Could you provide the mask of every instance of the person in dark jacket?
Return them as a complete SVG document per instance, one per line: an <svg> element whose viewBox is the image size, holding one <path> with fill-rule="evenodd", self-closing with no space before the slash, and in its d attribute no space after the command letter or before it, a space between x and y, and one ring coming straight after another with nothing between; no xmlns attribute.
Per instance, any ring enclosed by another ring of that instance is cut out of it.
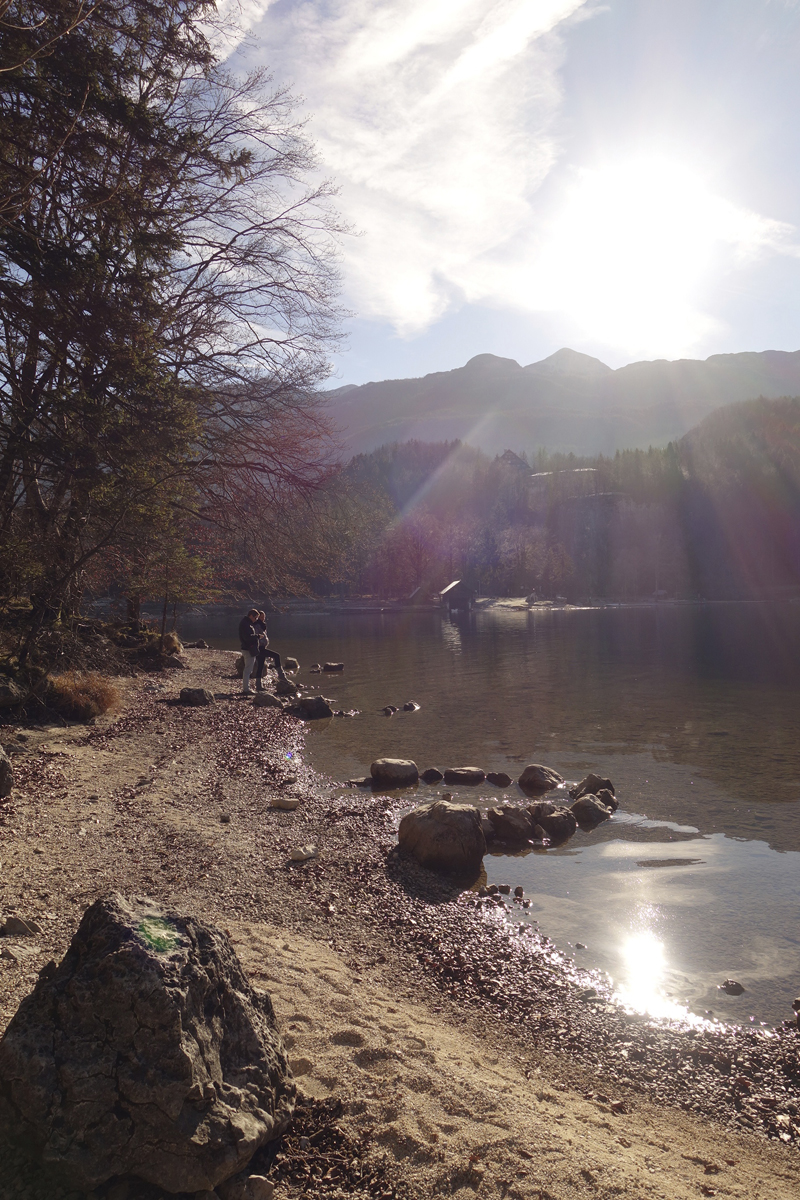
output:
<svg viewBox="0 0 800 1200"><path fill-rule="evenodd" d="M259 646L257 658L256 689L260 691L263 690L262 678L267 658L271 659L275 665L279 679L285 680L286 677L280 656L277 652L269 650L269 639L267 634L266 615L264 611L259 611L258 619L254 624L259 640Z"/></svg>
<svg viewBox="0 0 800 1200"><path fill-rule="evenodd" d="M241 649L244 661L244 667L242 679L242 694L252 694L253 690L250 685L250 676L257 661L259 648L259 635L255 624L259 618L259 610L252 608L242 619L239 624L239 633Z"/></svg>

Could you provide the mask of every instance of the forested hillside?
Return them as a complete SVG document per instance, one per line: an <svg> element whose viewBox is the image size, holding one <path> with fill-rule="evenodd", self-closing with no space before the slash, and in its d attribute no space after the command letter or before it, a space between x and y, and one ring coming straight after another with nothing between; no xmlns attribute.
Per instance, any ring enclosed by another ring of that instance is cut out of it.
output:
<svg viewBox="0 0 800 1200"><path fill-rule="evenodd" d="M617 598L622 600L653 596L727 598L786 594L800 586L800 399L746 401L715 412L684 438L661 449L621 451L612 456L579 457L541 452L532 462L510 451L494 458L459 441L430 444L414 441L386 446L351 459L337 485L362 512L360 527L366 538L347 571L334 568L316 581L318 588L402 597L418 586L431 593L458 577L487 594ZM381 506L386 518L374 519Z"/></svg>

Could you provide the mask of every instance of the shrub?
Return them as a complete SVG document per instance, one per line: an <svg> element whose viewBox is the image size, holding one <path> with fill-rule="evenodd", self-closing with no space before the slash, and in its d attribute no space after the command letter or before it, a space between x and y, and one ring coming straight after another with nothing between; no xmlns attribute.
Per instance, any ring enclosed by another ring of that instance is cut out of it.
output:
<svg viewBox="0 0 800 1200"><path fill-rule="evenodd" d="M173 632L169 632L164 635L163 648L165 654L177 654L181 652L183 647L177 634Z"/></svg>
<svg viewBox="0 0 800 1200"><path fill-rule="evenodd" d="M95 672L68 671L48 680L47 700L48 706L67 720L86 721L107 711L119 702L119 693L113 684L105 677Z"/></svg>

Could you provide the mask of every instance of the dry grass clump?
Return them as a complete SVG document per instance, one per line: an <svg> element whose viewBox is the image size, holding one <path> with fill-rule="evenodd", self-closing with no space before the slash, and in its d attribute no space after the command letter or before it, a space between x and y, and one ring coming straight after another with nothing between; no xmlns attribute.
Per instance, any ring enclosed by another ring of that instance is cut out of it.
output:
<svg viewBox="0 0 800 1200"><path fill-rule="evenodd" d="M169 632L164 635L163 647L165 654L177 654L181 652L183 648L182 644L177 634L173 632Z"/></svg>
<svg viewBox="0 0 800 1200"><path fill-rule="evenodd" d="M88 721L115 706L119 701L119 692L110 680L95 672L82 672L70 670L48 680L47 704L66 720Z"/></svg>

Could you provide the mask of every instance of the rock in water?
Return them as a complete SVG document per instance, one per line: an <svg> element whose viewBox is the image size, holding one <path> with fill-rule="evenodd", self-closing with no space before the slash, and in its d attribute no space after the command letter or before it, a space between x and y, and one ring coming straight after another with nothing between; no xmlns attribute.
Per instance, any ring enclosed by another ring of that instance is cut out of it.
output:
<svg viewBox="0 0 800 1200"><path fill-rule="evenodd" d="M575 800L579 799L586 794L592 794L599 795L600 791L606 789L613 794L615 793L614 786L610 779L604 778L594 773L590 773L578 784L569 791L570 796Z"/></svg>
<svg viewBox="0 0 800 1200"><path fill-rule="evenodd" d="M487 816L493 827L494 837L507 842L524 842L534 837L534 822L531 815L528 811L509 805L488 810Z"/></svg>
<svg viewBox="0 0 800 1200"><path fill-rule="evenodd" d="M484 772L481 768L473 766L446 768L444 774L444 780L447 785L462 785L477 786L484 782L486 777Z"/></svg>
<svg viewBox="0 0 800 1200"><path fill-rule="evenodd" d="M439 783L444 777L442 772L435 768L428 768L421 774L420 779L427 784Z"/></svg>
<svg viewBox="0 0 800 1200"><path fill-rule="evenodd" d="M585 794L572 804L571 810L581 827L592 829L611 816L613 810L602 802L597 796L590 794Z"/></svg>
<svg viewBox="0 0 800 1200"><path fill-rule="evenodd" d="M59 1167L70 1185L89 1190L117 1175L130 1174L171 1192L210 1190L243 1168L258 1148L284 1131L293 1113L296 1091L268 995L252 989L225 934L210 925L115 894L89 907L60 966L44 968L32 994L23 1001L0 1042L0 1122L20 1140L32 1141L42 1162Z"/></svg>
<svg viewBox="0 0 800 1200"><path fill-rule="evenodd" d="M506 772L489 772L486 776L486 782L498 787L505 788L510 786L513 781L511 777Z"/></svg>
<svg viewBox="0 0 800 1200"><path fill-rule="evenodd" d="M417 785L419 778L418 766L411 760L406 760L387 758L383 758L373 761L370 771L374 787L381 787L391 790Z"/></svg>
<svg viewBox="0 0 800 1200"><path fill-rule="evenodd" d="M524 769L518 781L520 787L523 791L532 792L546 792L557 787L563 780L560 774L545 766L538 764L528 764Z"/></svg>
<svg viewBox="0 0 800 1200"><path fill-rule="evenodd" d="M463 876L478 874L487 846L478 809L470 805L453 803L443 798L416 809L404 816L399 826L399 843L401 850L411 855L424 867Z"/></svg>
<svg viewBox="0 0 800 1200"><path fill-rule="evenodd" d="M11 793L14 783L13 769L9 757L1 747L0 749L0 799L7 797Z"/></svg>
<svg viewBox="0 0 800 1200"><path fill-rule="evenodd" d="M542 805L531 805L528 810L536 824L536 828L540 828L553 842L558 843L565 841L575 833L578 823L575 815L569 808L552 806L552 812L541 811L546 807ZM534 830L535 836L539 836Z"/></svg>

